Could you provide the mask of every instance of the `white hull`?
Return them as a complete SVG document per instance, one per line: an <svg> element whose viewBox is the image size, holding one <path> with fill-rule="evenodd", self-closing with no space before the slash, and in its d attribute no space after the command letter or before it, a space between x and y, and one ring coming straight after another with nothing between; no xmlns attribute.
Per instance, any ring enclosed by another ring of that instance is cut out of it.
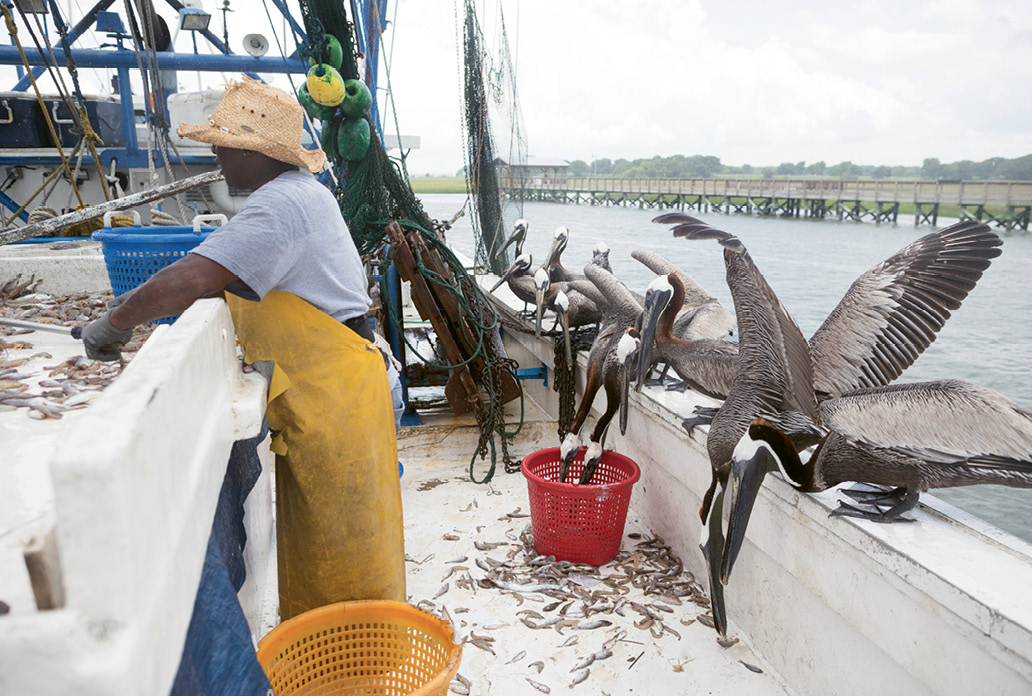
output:
<svg viewBox="0 0 1032 696"><path fill-rule="evenodd" d="M0 475L22 477L30 455L35 475L12 504L27 517L4 517L0 536L0 595L13 609L0 619L0 693L94 694L167 692L176 671L198 581L216 498L232 440L257 433L264 387L240 376L228 314L221 302L205 301L188 311L173 327L157 331L123 376L88 409L67 420L56 444L18 450L19 461L3 458ZM1026 694L1032 692L1032 547L925 495L913 524L880 525L828 516L835 494L803 495L771 476L757 503L746 543L727 593L730 634L742 642L728 651L715 647L715 633L696 624L687 628L709 648L689 668L716 672L692 683L714 693L755 693L739 679L719 676L740 658L764 666L758 688L762 693L827 694ZM648 389L632 397L626 438L611 432L609 446L637 461L643 472L630 501L636 524L661 536L702 583L707 576L698 545L700 532L699 505L711 478L702 435L688 441L679 424L696 403L714 404L704 397ZM275 557L268 472L248 503L249 582L239 594L256 640L275 622ZM401 461L412 460L402 484L424 475L456 480L466 475L472 444L467 427L448 422L402 430ZM21 554L28 539L53 529L57 543L53 571L63 582L67 598L62 609L35 611ZM523 382L538 417L511 447L518 456L558 444L550 414L557 413L556 393L535 379ZM455 523L448 515L432 515L415 503L406 503L409 553L448 532ZM506 330L506 349L525 367L552 363L552 342ZM467 643L462 672L476 683L478 676L504 673L513 648L490 658ZM424 599L441 582L439 573L425 574L408 564L412 600ZM506 510L519 506L520 485L507 478ZM632 671L602 689L648 684ZM494 512L472 520L470 525L497 525ZM3 262L0 277L13 277L16 262ZM14 439L22 426L0 413ZM521 682L511 693L529 693Z"/></svg>

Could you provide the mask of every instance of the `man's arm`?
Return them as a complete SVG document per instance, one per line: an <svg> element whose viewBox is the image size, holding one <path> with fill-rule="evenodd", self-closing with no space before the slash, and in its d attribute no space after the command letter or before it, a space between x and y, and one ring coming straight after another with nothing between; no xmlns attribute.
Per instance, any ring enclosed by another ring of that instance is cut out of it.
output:
<svg viewBox="0 0 1032 696"><path fill-rule="evenodd" d="M158 272L137 288L131 297L111 311L109 321L115 328L126 329L160 318L178 314L186 310L194 301L218 293L238 277L217 262L196 254L191 253Z"/></svg>

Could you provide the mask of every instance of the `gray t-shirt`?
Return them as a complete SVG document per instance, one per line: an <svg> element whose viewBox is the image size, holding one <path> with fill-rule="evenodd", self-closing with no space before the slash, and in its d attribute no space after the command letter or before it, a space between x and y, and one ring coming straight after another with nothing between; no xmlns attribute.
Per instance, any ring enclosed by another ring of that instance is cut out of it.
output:
<svg viewBox="0 0 1032 696"><path fill-rule="evenodd" d="M332 193L307 171L292 170L284 173L253 192L239 212L192 251L221 265L236 275L260 299L273 290L286 291L298 296L340 321L366 314L371 303L366 289L367 282L360 257ZM246 296L233 282L226 290Z"/></svg>

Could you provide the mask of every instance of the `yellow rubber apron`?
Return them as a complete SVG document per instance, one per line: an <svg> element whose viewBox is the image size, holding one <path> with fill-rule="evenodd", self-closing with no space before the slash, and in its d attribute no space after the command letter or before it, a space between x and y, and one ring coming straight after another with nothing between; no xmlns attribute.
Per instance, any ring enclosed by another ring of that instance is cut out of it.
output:
<svg viewBox="0 0 1032 696"><path fill-rule="evenodd" d="M324 604L357 599L406 599L404 569L403 524L392 402L383 358L376 348L332 317L291 293L273 291L258 303L226 295L246 361L274 360L276 364L270 388L266 416L274 435L272 450L277 453L276 498L280 613L282 621Z"/></svg>

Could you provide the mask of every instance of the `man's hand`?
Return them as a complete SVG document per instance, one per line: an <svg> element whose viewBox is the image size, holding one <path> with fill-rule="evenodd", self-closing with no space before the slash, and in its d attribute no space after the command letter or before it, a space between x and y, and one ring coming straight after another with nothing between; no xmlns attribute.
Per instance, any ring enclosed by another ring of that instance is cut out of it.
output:
<svg viewBox="0 0 1032 696"><path fill-rule="evenodd" d="M132 329L119 329L113 326L110 322L108 313L84 327L82 333L82 338L87 356L91 359L105 361L116 361L120 359L122 347L132 338Z"/></svg>

